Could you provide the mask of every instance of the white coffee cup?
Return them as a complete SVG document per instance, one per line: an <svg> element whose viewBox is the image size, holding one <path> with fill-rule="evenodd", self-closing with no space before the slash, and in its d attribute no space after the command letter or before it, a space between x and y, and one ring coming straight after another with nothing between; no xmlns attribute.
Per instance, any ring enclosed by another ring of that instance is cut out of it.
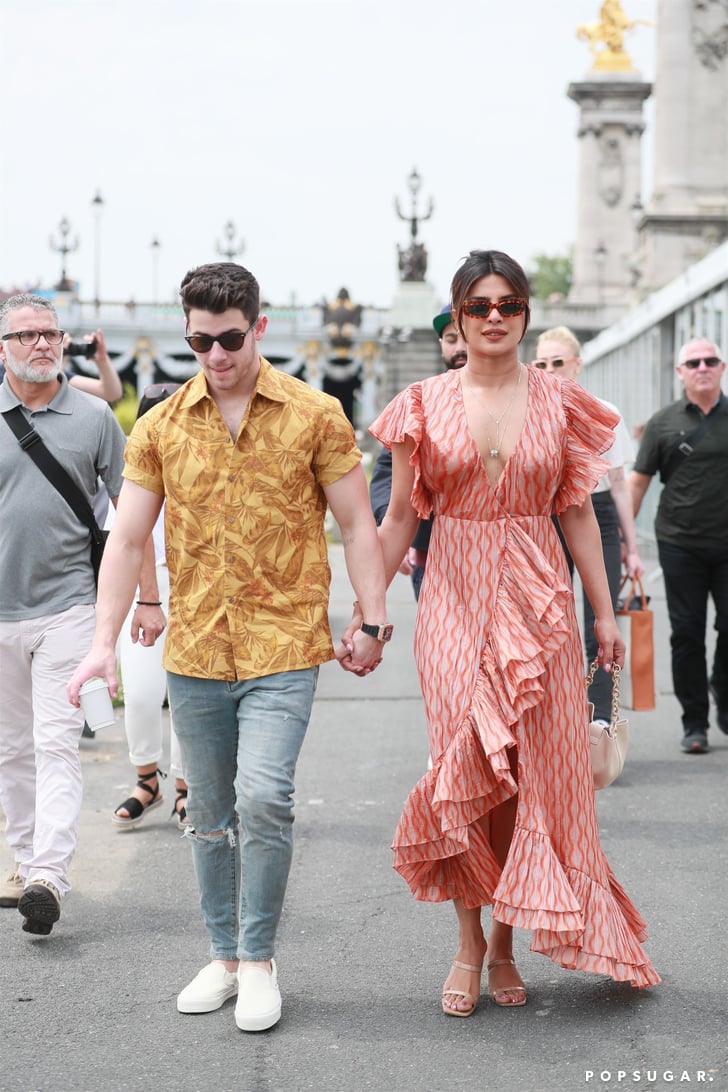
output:
<svg viewBox="0 0 728 1092"><path fill-rule="evenodd" d="M94 677L84 682L79 691L80 705L89 728L93 731L115 724L114 710L106 681L98 677Z"/></svg>

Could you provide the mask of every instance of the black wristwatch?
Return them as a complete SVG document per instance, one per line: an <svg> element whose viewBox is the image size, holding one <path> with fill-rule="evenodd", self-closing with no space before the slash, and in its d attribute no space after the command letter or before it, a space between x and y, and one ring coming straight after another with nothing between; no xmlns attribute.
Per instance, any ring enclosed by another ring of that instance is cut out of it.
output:
<svg viewBox="0 0 728 1092"><path fill-rule="evenodd" d="M393 633L393 624L377 625L369 624L362 622L360 626L361 631L367 635L375 638L382 643L386 643L390 641Z"/></svg>

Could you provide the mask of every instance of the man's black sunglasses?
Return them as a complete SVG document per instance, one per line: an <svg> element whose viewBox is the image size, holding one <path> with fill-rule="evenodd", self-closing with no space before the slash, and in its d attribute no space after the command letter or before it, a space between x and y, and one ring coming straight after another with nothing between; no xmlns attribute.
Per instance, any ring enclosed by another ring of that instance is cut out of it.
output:
<svg viewBox="0 0 728 1092"><path fill-rule="evenodd" d="M717 367L721 362L720 358L716 357L704 357L702 358L695 358L682 361L681 366L685 367L691 370L697 369L704 362L707 367L712 368Z"/></svg>
<svg viewBox="0 0 728 1092"><path fill-rule="evenodd" d="M242 348L246 335L254 328L257 319L244 331L227 331L217 336L201 333L186 335L185 339L192 350L197 353L206 354L211 350L214 343L218 342L223 349L228 352L235 352Z"/></svg>

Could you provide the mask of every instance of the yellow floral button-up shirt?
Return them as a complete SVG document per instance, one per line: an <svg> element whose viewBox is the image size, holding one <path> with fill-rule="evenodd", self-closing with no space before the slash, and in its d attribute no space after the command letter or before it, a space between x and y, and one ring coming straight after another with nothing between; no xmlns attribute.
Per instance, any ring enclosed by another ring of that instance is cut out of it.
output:
<svg viewBox="0 0 728 1092"><path fill-rule="evenodd" d="M212 398L202 372L137 421L127 444L124 476L144 488L165 496L165 538L170 581L170 606L163 665L172 672L188 676L232 681L315 666L334 657L328 615L330 575L324 526L327 503L322 488L348 473L361 459L352 428L337 400L281 372L261 358L260 371L236 441L232 438Z"/></svg>

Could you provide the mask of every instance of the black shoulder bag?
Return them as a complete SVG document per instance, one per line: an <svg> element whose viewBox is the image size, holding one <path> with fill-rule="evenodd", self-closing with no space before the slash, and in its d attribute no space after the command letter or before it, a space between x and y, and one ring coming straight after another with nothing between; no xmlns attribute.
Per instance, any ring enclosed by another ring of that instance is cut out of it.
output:
<svg viewBox="0 0 728 1092"><path fill-rule="evenodd" d="M99 528L91 506L85 495L46 447L38 433L26 419L18 405L2 414L18 441L21 448L28 453L43 474L68 504L80 521L88 527L91 533L91 562L96 583L98 583L98 575L107 534Z"/></svg>

